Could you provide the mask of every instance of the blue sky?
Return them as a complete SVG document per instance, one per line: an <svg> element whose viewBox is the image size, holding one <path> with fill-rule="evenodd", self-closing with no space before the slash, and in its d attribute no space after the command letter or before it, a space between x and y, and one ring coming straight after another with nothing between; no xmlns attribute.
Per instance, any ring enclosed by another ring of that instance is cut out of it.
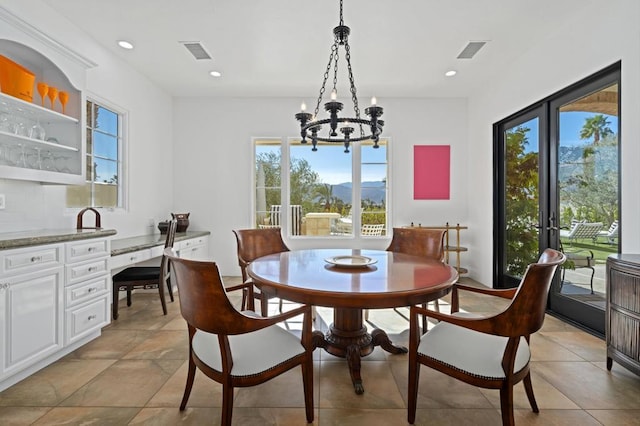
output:
<svg viewBox="0 0 640 426"><path fill-rule="evenodd" d="M587 118L598 114L589 112L570 111L570 112L560 112L560 141L562 146L578 146L587 143L588 141L580 139L580 132ZM526 150L527 152L534 151L538 151L538 127L532 123L535 119L523 124L531 130L528 133L528 139L529 143ZM618 117L604 114L610 123L609 126L614 133L617 133L618 123Z"/></svg>

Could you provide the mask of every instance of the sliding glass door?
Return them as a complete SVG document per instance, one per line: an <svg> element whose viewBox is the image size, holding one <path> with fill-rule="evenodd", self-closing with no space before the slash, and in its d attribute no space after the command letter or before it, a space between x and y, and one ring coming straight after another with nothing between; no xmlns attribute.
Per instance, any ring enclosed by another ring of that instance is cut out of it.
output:
<svg viewBox="0 0 640 426"><path fill-rule="evenodd" d="M496 212L494 229L495 279L498 287L512 287L517 285L528 263L533 262L544 248L551 247L563 250L570 259L559 272L550 292L549 308L554 313L600 334L604 334L605 284L606 256L619 252L621 221L620 215L619 130L619 90L620 68L617 64L568 88L549 98L496 124L494 157L495 169Z"/></svg>

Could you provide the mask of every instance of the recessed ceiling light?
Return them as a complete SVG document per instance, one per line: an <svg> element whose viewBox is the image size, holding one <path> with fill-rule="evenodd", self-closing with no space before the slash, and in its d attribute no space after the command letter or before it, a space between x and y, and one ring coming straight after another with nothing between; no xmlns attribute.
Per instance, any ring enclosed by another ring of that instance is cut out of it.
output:
<svg viewBox="0 0 640 426"><path fill-rule="evenodd" d="M221 75L222 74L218 71L210 71L209 74L214 77L220 77Z"/></svg>
<svg viewBox="0 0 640 426"><path fill-rule="evenodd" d="M120 40L119 42L118 40L118 45L123 48L129 50L133 49L133 44L129 42L124 40Z"/></svg>
<svg viewBox="0 0 640 426"><path fill-rule="evenodd" d="M445 76L450 77L455 76L457 73L457 71L453 70L449 70L445 72Z"/></svg>

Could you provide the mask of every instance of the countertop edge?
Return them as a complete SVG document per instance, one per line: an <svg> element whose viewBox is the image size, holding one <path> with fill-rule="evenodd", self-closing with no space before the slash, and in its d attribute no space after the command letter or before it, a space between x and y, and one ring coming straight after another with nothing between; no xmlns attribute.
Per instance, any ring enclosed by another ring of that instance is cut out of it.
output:
<svg viewBox="0 0 640 426"><path fill-rule="evenodd" d="M96 238L108 237L117 234L116 229L100 229L66 230L61 230L30 231L18 233L0 234L0 250L4 250L65 242ZM47 235L36 235L42 233Z"/></svg>
<svg viewBox="0 0 640 426"><path fill-rule="evenodd" d="M164 235L150 234L151 235L129 237L116 240L112 240L111 256L115 256L164 245L165 241ZM203 236L208 236L212 233L209 231L189 231L182 233L176 233L174 242L178 242L183 240L195 238ZM113 245L119 246L122 245L122 247L113 248Z"/></svg>

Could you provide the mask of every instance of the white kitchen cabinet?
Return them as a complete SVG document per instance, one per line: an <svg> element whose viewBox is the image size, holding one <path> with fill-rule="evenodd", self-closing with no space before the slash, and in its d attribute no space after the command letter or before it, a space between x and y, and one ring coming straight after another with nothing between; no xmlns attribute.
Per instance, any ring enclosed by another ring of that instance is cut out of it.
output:
<svg viewBox="0 0 640 426"><path fill-rule="evenodd" d="M110 260L110 241L106 238L92 239L66 243L65 248L66 257L65 262L65 344L70 344L98 331L110 322L109 308L111 275Z"/></svg>
<svg viewBox="0 0 640 426"><path fill-rule="evenodd" d="M30 70L35 76L32 102L26 101L0 92L0 178L16 179L61 184L83 184L85 169L85 99L83 93L87 69L96 64L50 39L0 7L0 54ZM64 112L58 97L51 105L50 98L40 98L36 86L39 81L69 94ZM33 126L39 126L35 136L30 131Z"/></svg>
<svg viewBox="0 0 640 426"><path fill-rule="evenodd" d="M0 341L2 348L0 355L0 380L36 363L59 351L63 346L63 321L64 303L63 299L64 273L62 261L63 245L58 244L32 248L11 250L1 252L3 270L0 276Z"/></svg>
<svg viewBox="0 0 640 426"><path fill-rule="evenodd" d="M201 237L198 237L181 241L174 244L175 251L179 257L194 260L208 260L208 239L205 235Z"/></svg>

